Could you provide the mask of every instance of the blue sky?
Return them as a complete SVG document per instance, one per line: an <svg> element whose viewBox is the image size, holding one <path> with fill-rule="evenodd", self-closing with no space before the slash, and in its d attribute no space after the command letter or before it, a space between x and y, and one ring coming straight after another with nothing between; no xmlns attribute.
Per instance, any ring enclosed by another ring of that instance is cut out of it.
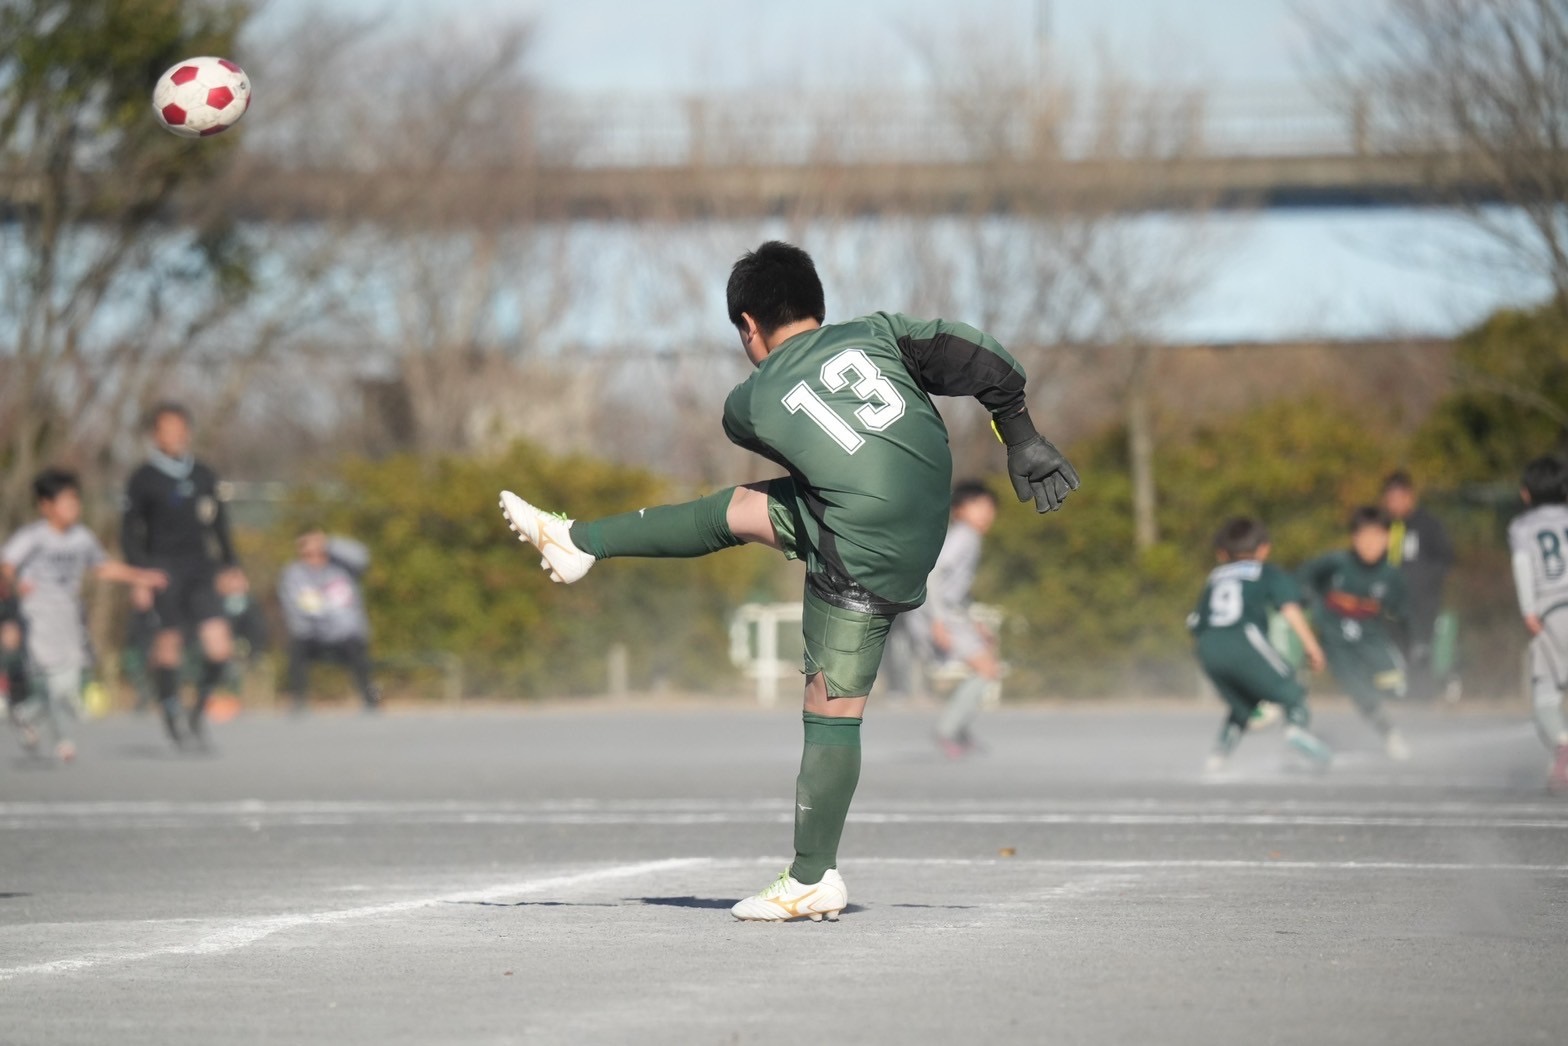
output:
<svg viewBox="0 0 1568 1046"><path fill-rule="evenodd" d="M1366 10L1370 0L968 0L655 0L467 0L457 31L478 32L496 21L532 19L540 32L529 65L546 87L613 94L914 86L922 69L912 39L938 41L976 38L1021 61L1043 52L1070 76L1108 53L1117 69L1154 82L1204 87L1212 98L1245 98L1258 91L1295 92L1310 100L1311 55L1301 10ZM1211 281L1182 314L1170 318L1164 333L1177 339L1260 340L1319 336L1360 337L1456 333L1500 304L1526 303L1545 295L1539 281L1474 261L1484 244L1446 215L1419 211L1308 212L1272 212L1235 221L1228 247L1213 260ZM322 8L403 29L454 31L451 7L428 0L273 0L265 19L277 25ZM1048 27L1048 47L1037 49L1041 26Z"/></svg>
<svg viewBox="0 0 1568 1046"><path fill-rule="evenodd" d="M917 69L908 38L981 30L992 41L1005 41L1027 55L1041 24L1049 27L1050 54L1069 68L1105 47L1122 67L1207 83L1218 81L1276 84L1297 80L1305 39L1295 11L1300 0L976 0L958 5L949 0L638 0L469 0L461 5L468 24L532 17L541 32L531 65L547 84L564 89L607 91L701 90L786 85L806 79L819 87L835 77L856 83L903 80ZM335 10L354 15L383 15L393 25L450 24L452 7L428 0L273 0L267 18L281 22L309 10Z"/></svg>

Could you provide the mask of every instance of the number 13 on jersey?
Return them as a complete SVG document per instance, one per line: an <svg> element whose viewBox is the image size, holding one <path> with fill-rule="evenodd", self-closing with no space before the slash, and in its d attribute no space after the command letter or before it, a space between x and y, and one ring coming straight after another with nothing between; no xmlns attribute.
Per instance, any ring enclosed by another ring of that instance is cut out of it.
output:
<svg viewBox="0 0 1568 1046"><path fill-rule="evenodd" d="M903 397L861 349L851 349L840 353L824 364L820 372L821 383L828 392L838 392L847 387L863 402L852 414L867 431L883 431L903 416L906 406ZM865 439L851 424L834 411L808 382L800 381L783 397L782 403L792 414L804 412L809 418L848 453L853 454L865 444Z"/></svg>

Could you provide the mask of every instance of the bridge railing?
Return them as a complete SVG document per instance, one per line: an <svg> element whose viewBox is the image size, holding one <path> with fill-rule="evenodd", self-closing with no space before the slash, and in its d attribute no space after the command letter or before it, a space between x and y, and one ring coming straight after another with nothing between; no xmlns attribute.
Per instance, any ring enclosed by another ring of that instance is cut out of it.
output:
<svg viewBox="0 0 1568 1046"><path fill-rule="evenodd" d="M1038 157L1044 150L1070 160L1133 146L1171 156L1349 155L1373 148L1372 123L1364 107L1346 112L1298 88L1259 87L1214 94L1177 95L1129 115L1105 105L1054 112L1050 104L1020 95L1014 104L974 104L917 93L746 93L708 96L552 94L540 96L533 131L542 159L585 167L646 167L736 163L805 165L828 160L843 163L972 163L1004 157Z"/></svg>

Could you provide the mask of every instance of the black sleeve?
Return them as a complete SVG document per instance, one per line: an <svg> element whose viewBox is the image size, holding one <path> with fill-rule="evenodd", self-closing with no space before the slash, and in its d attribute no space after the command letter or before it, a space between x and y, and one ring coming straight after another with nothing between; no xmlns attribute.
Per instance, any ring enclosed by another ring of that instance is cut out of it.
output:
<svg viewBox="0 0 1568 1046"><path fill-rule="evenodd" d="M129 479L122 507L122 515L120 541L122 557L128 564L139 567L149 566L147 505L148 495L145 470L139 468Z"/></svg>
<svg viewBox="0 0 1568 1046"><path fill-rule="evenodd" d="M1453 544L1443 524L1434 515L1423 511L1424 521L1422 539L1423 556L1430 549L1430 559L1434 565L1445 570L1453 566L1456 558Z"/></svg>
<svg viewBox="0 0 1568 1046"><path fill-rule="evenodd" d="M940 320L922 321L896 314L883 313L877 317L889 327L897 341L905 366L922 389L933 395L973 397L983 404L997 421L1011 419L1026 409L1025 389L1026 379L1022 369L994 338L968 325Z"/></svg>

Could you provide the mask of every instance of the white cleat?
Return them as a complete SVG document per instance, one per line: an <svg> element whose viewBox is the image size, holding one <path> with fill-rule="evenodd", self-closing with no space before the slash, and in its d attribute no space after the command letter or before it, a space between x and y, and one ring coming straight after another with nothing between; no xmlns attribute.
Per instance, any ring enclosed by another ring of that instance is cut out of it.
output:
<svg viewBox="0 0 1568 1046"><path fill-rule="evenodd" d="M543 512L509 491L501 491L500 507L510 529L522 540L535 546L542 554L541 565L555 582L569 584L582 578L596 561L594 556L577 548L570 538L571 520L560 514Z"/></svg>
<svg viewBox="0 0 1568 1046"><path fill-rule="evenodd" d="M1385 736L1385 752L1390 759L1401 762L1411 760L1411 749L1397 730L1392 730Z"/></svg>
<svg viewBox="0 0 1568 1046"><path fill-rule="evenodd" d="M1229 759L1227 755L1219 753L1212 753L1206 759L1203 770L1204 775L1208 777L1218 777L1226 774L1229 769Z"/></svg>
<svg viewBox="0 0 1568 1046"><path fill-rule="evenodd" d="M744 921L784 921L802 918L836 921L847 904L847 886L837 869L829 869L818 884L804 884L792 878L787 868L773 883L756 895L739 901L731 909L733 916Z"/></svg>

